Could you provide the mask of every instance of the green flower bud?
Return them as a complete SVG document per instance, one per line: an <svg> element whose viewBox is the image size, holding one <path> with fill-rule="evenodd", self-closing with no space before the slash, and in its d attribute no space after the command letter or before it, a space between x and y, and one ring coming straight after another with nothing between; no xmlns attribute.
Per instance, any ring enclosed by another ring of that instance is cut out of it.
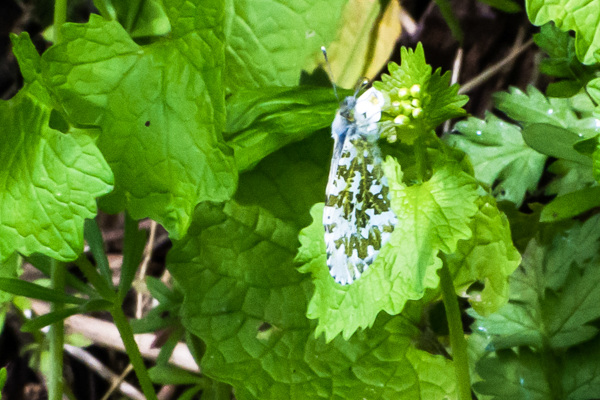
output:
<svg viewBox="0 0 600 400"><path fill-rule="evenodd" d="M398 115L398 116L394 118L394 123L398 125L405 125L409 123L410 122L410 118L408 116L404 115Z"/></svg>
<svg viewBox="0 0 600 400"><path fill-rule="evenodd" d="M410 94L414 97L419 97L421 88L420 89L420 85L414 84L410 89Z"/></svg>

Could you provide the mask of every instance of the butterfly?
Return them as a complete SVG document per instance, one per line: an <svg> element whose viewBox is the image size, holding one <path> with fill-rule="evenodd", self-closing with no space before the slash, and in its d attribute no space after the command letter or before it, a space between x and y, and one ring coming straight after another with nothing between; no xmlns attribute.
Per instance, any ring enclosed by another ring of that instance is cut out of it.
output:
<svg viewBox="0 0 600 400"><path fill-rule="evenodd" d="M359 97L349 96L344 99L332 124L332 136L334 140L334 146L326 192L326 198L323 216L327 254L327 264L334 280L343 285L352 283L373 263L383 245L387 242L398 219L390 208L389 191L387 180L383 173L381 151L377 142L380 135L377 123L380 119L384 100L383 94L375 88L370 88Z"/></svg>

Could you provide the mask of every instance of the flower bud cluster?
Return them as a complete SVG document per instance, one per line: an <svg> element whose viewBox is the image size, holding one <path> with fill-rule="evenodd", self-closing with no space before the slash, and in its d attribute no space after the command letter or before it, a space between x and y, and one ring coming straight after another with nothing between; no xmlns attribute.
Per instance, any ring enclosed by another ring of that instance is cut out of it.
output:
<svg viewBox="0 0 600 400"><path fill-rule="evenodd" d="M393 119L393 125L398 127L407 126L411 124L417 119L421 117L423 111L422 106L421 89L420 85L416 84L408 88L402 88L388 92L390 100L389 105L385 111L389 115L395 116ZM395 130L388 130L382 135L388 142L393 143L398 140Z"/></svg>

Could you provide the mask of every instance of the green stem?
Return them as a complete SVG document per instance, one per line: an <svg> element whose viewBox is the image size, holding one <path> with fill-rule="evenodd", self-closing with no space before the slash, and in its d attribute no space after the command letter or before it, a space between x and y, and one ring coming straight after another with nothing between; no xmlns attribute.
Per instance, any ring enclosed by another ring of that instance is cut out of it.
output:
<svg viewBox="0 0 600 400"><path fill-rule="evenodd" d="M62 38L61 37L61 31L60 29L66 21L67 11L67 0L55 0L54 17L54 42L55 44L60 42Z"/></svg>
<svg viewBox="0 0 600 400"><path fill-rule="evenodd" d="M454 365L458 391L458 399L463 400L471 400L470 376L466 342L463 329L460 310L451 275L446 264L444 264L439 272L442 296L448 323L453 360Z"/></svg>
<svg viewBox="0 0 600 400"><path fill-rule="evenodd" d="M141 388L147 400L157 400L155 392L137 344L134 338L133 331L122 309L120 304L116 304L111 311L112 317L124 343L126 351L135 371Z"/></svg>
<svg viewBox="0 0 600 400"><path fill-rule="evenodd" d="M48 380L48 400L61 400L63 391L63 382L62 378L63 372L63 356L64 334L64 322L61 320L51 325L49 333L49 346L51 365ZM60 262L53 259L51 266L51 278L52 288L64 293L66 271L65 266ZM60 310L65 306L61 303L53 302L51 305L51 312L55 312Z"/></svg>
<svg viewBox="0 0 600 400"><path fill-rule="evenodd" d="M112 274L110 270L108 259L105 250L101 231L96 220L97 219L86 219L84 227L84 237L89 245L96 264L100 273L109 285L112 281Z"/></svg>
<svg viewBox="0 0 600 400"><path fill-rule="evenodd" d="M63 382L62 378L63 372L63 356L64 334L64 323L62 320L51 325L48 336L50 342L49 349L51 362L48 380L48 400L61 400L63 392ZM57 44L60 40L60 27L66 22L67 0L55 0L54 17L54 40ZM52 286L55 289L64 292L65 288L66 270L65 266L61 263L53 259L51 263L51 271L50 275ZM60 303L53 302L51 306L51 312L55 312L61 310L64 305Z"/></svg>

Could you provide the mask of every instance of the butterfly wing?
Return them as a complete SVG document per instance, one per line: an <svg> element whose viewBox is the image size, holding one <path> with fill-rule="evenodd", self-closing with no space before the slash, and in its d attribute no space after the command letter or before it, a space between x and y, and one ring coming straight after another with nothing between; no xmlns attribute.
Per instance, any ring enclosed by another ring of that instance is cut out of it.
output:
<svg viewBox="0 0 600 400"><path fill-rule="evenodd" d="M368 106L363 114L361 100L368 92L358 100L354 111L359 122L346 117L349 113L342 107L332 125L332 133L335 143L328 183L326 191L326 200L323 216L327 254L327 263L331 274L338 283L349 284L359 277L374 260L393 230L396 218L390 208L387 181L381 166L381 153L377 143L378 135L375 117L378 121L380 114L376 116Z"/></svg>

